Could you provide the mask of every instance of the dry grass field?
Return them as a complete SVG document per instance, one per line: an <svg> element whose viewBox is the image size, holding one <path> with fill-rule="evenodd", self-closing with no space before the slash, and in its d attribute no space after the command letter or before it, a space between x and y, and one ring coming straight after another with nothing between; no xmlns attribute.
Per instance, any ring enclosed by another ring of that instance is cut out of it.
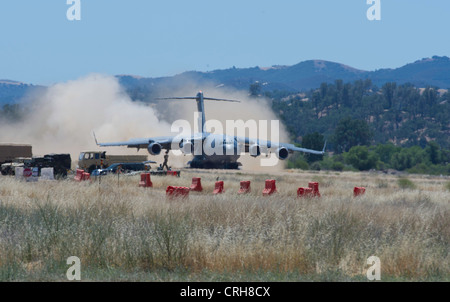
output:
<svg viewBox="0 0 450 302"><path fill-rule="evenodd" d="M107 176L98 181L78 183L71 176L68 180L28 183L9 177L0 177L0 281L66 281L67 257L76 256L81 259L81 278L85 281L367 281L367 257L376 256L381 259L381 281L450 281L450 181L449 177L407 176L402 178L392 175L372 173L352 173L285 171L272 174L240 171L217 171L183 170L180 178L152 176L153 188L138 188L140 176ZM192 177L201 177L204 192L191 192L188 200L166 200L165 190L168 185L190 186ZM320 198L296 198L297 187L307 187L310 181L319 181ZM268 197L262 197L265 179L276 179L278 193ZM240 180L251 180L252 192L247 195L237 195ZM217 176L225 183L225 193L213 197L212 193ZM354 186L366 186L366 195L353 198Z"/></svg>

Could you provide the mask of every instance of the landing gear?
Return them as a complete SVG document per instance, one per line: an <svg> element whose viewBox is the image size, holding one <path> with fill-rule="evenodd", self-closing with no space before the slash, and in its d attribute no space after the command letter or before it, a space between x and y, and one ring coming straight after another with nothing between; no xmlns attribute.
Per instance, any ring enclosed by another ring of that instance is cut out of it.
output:
<svg viewBox="0 0 450 302"><path fill-rule="evenodd" d="M225 163L225 167L222 169L231 169L235 170L240 168L238 167L242 164L238 162L232 162L230 163Z"/></svg>
<svg viewBox="0 0 450 302"><path fill-rule="evenodd" d="M238 167L242 165L242 164L238 162L215 162L203 160L192 160L189 164L191 168L204 169L218 169L235 170L240 168Z"/></svg>

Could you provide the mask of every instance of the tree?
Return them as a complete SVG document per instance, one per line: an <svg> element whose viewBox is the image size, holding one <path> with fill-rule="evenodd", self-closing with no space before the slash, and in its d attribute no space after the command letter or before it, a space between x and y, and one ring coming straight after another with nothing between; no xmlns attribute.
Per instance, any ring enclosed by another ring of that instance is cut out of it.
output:
<svg viewBox="0 0 450 302"><path fill-rule="evenodd" d="M250 85L249 90L250 96L255 97L257 97L261 95L262 87L261 83L257 81Z"/></svg>
<svg viewBox="0 0 450 302"><path fill-rule="evenodd" d="M383 95L387 102L387 107L388 109L392 108L394 104L393 103L395 92L397 87L396 83L394 83L388 82L382 86L382 91Z"/></svg>
<svg viewBox="0 0 450 302"><path fill-rule="evenodd" d="M288 158L287 164L287 168L290 169L298 169L307 170L309 169L309 165L308 164L305 160L303 155L299 153L297 153Z"/></svg>
<svg viewBox="0 0 450 302"><path fill-rule="evenodd" d="M441 161L441 156L440 147L436 142L432 141L431 141L427 143L429 144L428 145L425 150L428 155L430 160L432 164L439 164Z"/></svg>
<svg viewBox="0 0 450 302"><path fill-rule="evenodd" d="M378 160L377 154L370 152L366 146L353 146L347 154L345 154L346 159L347 163L353 165L357 169L361 171L376 168L376 164Z"/></svg>
<svg viewBox="0 0 450 302"><path fill-rule="evenodd" d="M272 104L274 111L285 124L293 137L302 137L309 133L318 132L330 138L330 148L336 150L340 148L339 152L347 151L354 145L366 145L365 141L353 143L343 148L334 144L333 136L340 121L346 117L366 121L374 134L368 138L370 143L384 143L392 141L405 147L419 144L423 148L427 148L427 140L436 141L442 149L448 149L450 145L448 137L450 114L450 93L441 95L437 88L431 87L420 89L411 84L405 84L387 83L381 88L374 85L368 80L359 80L349 84L338 80L333 83L323 83L317 88L299 92L285 91L272 94Z"/></svg>
<svg viewBox="0 0 450 302"><path fill-rule="evenodd" d="M350 116L339 121L334 133L333 139L335 152L340 153L344 152L348 152L353 146L364 145L369 145L371 140L373 136L373 132L370 130L369 126L366 121L362 120L351 119Z"/></svg>
<svg viewBox="0 0 450 302"><path fill-rule="evenodd" d="M422 163L426 157L425 151L418 146L414 146L409 148L402 148L400 152L393 154L391 162L394 169L401 171L412 168L418 164Z"/></svg>
<svg viewBox="0 0 450 302"><path fill-rule="evenodd" d="M16 104L5 104L0 110L0 120L4 118L5 120L12 121L17 121L22 117L23 109L20 105Z"/></svg>
<svg viewBox="0 0 450 302"><path fill-rule="evenodd" d="M391 143L386 143L388 144L380 144L375 147L374 151L378 156L380 160L386 164L390 164L392 156L397 152L400 152L401 147L396 147L395 145Z"/></svg>
<svg viewBox="0 0 450 302"><path fill-rule="evenodd" d="M302 147L304 148L316 150L322 150L322 149L324 145L324 136L318 133L319 132L315 132L311 134L309 134L304 136L302 140ZM305 153L304 158L305 156L305 158L309 164L323 159L323 155L319 155L315 154Z"/></svg>

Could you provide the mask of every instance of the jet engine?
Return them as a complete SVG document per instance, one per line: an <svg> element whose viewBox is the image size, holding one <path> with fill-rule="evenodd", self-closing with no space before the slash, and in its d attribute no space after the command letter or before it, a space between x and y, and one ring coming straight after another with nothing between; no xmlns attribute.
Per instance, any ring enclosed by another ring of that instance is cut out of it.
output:
<svg viewBox="0 0 450 302"><path fill-rule="evenodd" d="M162 147L160 144L156 143L151 143L150 145L149 143L148 149L147 147L149 153L152 155L159 155L161 153Z"/></svg>
<svg viewBox="0 0 450 302"><path fill-rule="evenodd" d="M286 147L281 147L276 150L276 155L278 159L284 160L288 157L289 153L289 152Z"/></svg>
<svg viewBox="0 0 450 302"><path fill-rule="evenodd" d="M249 152L252 157L256 157L260 155L261 155L261 150L259 145L255 144L249 147Z"/></svg>

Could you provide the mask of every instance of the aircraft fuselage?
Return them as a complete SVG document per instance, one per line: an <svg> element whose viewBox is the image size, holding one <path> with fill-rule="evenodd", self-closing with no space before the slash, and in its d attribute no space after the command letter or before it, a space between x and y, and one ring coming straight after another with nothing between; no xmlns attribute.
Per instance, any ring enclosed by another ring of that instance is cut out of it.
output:
<svg viewBox="0 0 450 302"><path fill-rule="evenodd" d="M207 169L211 168L224 169L237 169L241 164L237 161L241 154L241 148L236 139L233 137L220 134L208 134L203 140L201 146L201 150L194 146L194 159L189 163L191 168L203 168Z"/></svg>

